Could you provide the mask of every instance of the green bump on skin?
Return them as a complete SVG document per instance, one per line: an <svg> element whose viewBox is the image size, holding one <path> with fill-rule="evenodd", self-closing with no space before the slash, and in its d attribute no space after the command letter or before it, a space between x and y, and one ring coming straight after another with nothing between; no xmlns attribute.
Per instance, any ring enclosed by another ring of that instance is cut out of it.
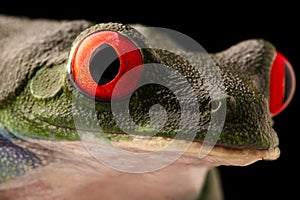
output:
<svg viewBox="0 0 300 200"><path fill-rule="evenodd" d="M36 74L31 81L30 86L30 90L33 96L38 99L49 98L54 97L57 93L62 91L62 88L65 83L65 81L66 77L62 75L64 74L66 75L64 72L64 68L59 65L55 65L57 66L47 67L41 68Z"/></svg>
<svg viewBox="0 0 300 200"><path fill-rule="evenodd" d="M11 132L21 138L31 137L38 138L44 138L60 140L79 140L79 137L74 127L71 103L69 93L62 92L65 90L63 82L61 77L66 77L65 73L60 73L58 77L62 76L54 79L58 82L53 81L53 87L49 86L49 84L42 85L39 81L43 78L47 78L45 72L49 70L46 68L37 73L36 78L29 82L22 93L4 109L0 110L0 119ZM48 68L51 72L65 71L63 66L60 65L54 68ZM44 92L43 94L43 86L44 90L48 88L50 89L50 93ZM56 76L53 72L53 76L49 76L50 79ZM15 123L15 121L22 121L22 123ZM60 106L66 106L62 110ZM37 97L38 91L39 92L38 99ZM32 88L35 88L33 92ZM37 95L32 95L33 93Z"/></svg>

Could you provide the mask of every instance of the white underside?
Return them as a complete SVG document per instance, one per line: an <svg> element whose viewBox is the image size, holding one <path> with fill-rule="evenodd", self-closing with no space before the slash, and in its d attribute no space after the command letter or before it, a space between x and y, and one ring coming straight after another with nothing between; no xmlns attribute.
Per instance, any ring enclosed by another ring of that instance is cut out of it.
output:
<svg viewBox="0 0 300 200"><path fill-rule="evenodd" d="M276 159L279 155L279 148L267 150L244 149L242 150L225 148L217 146L203 159L199 159L199 151L202 144L194 141L184 154L180 158L170 165L162 169L151 172L138 174L122 172L112 169L104 165L86 150L81 142L62 142L39 141L38 143L50 149L54 149L53 157L55 158L55 162L27 173L23 176L0 185L0 196L15 199L122 199L193 199L198 196L205 180L207 171L211 166L226 165L246 165L262 159ZM112 144L118 147L135 152L148 151L153 151L167 144L167 140L157 139L146 140L141 138L137 138L131 141L117 141ZM152 164L145 162L145 166ZM174 152L181 149L173 149ZM118 159L117 156L111 159ZM126 148L130 144L130 148Z"/></svg>

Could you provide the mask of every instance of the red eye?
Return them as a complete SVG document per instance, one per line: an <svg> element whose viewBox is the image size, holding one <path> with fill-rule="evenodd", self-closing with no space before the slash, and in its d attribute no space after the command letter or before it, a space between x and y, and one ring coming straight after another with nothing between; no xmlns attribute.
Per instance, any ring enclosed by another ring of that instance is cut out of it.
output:
<svg viewBox="0 0 300 200"><path fill-rule="evenodd" d="M281 111L285 109L290 102L294 94L295 90L296 81L295 80L295 75L292 67L288 60L280 53L278 52L277 51L276 56L271 69L270 82L270 111L273 116L279 114Z"/></svg>
<svg viewBox="0 0 300 200"><path fill-rule="evenodd" d="M123 74L134 68L142 65L143 63L142 54L136 45L128 38L114 31L100 31L92 34L85 38L78 46L73 55L71 69L72 77L75 83L82 91L90 96L100 100L108 101L111 100L113 90L116 84ZM137 68L135 71L135 77L127 78L124 82L122 79L122 88L114 92L114 98L121 98L129 94L136 87L141 75L141 68Z"/></svg>

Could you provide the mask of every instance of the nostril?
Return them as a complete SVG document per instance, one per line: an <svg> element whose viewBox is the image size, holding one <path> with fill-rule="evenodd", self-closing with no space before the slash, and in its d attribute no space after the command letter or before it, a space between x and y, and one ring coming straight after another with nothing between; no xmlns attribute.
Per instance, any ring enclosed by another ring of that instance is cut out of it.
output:
<svg viewBox="0 0 300 200"><path fill-rule="evenodd" d="M286 108L292 99L295 91L296 84L294 71L290 63L289 62L281 53L277 52L276 56L271 69L270 80L270 111L273 116L277 115L278 114Z"/></svg>
<svg viewBox="0 0 300 200"><path fill-rule="evenodd" d="M222 106L222 102L221 101L217 99L218 100L212 100L210 103L212 113L213 112L214 112L218 111L221 106Z"/></svg>

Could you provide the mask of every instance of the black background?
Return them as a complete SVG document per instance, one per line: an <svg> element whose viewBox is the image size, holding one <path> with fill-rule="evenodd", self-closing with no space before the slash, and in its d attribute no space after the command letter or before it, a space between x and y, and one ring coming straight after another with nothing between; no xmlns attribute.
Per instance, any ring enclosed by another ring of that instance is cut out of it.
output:
<svg viewBox="0 0 300 200"><path fill-rule="evenodd" d="M300 33L298 29L300 25L300 15L296 5L292 5L288 2L281 2L277 4L263 6L254 2L244 2L240 5L228 6L226 1L223 5L213 1L211 5L205 5L200 2L196 5L188 2L173 3L163 7L162 2L141 2L131 5L127 2L120 3L112 1L111 6L99 1L97 5L87 2L80 2L71 4L77 4L81 7L60 7L60 4L45 2L39 7L25 7L13 5L0 8L0 13L12 15L22 15L34 18L73 19L84 19L101 22L139 23L151 26L173 29L183 33L195 39L209 52L220 51L244 39L257 38L263 38L273 43L289 60L294 67L296 75L300 76ZM297 199L297 190L299 186L299 174L297 161L299 157L298 142L300 132L298 128L300 123L298 119L299 111L299 94L296 89L295 97L288 108L279 115L274 118L275 123L274 127L278 134L280 139L281 157L275 161L261 161L246 167L220 167L226 200L257 199Z"/></svg>

